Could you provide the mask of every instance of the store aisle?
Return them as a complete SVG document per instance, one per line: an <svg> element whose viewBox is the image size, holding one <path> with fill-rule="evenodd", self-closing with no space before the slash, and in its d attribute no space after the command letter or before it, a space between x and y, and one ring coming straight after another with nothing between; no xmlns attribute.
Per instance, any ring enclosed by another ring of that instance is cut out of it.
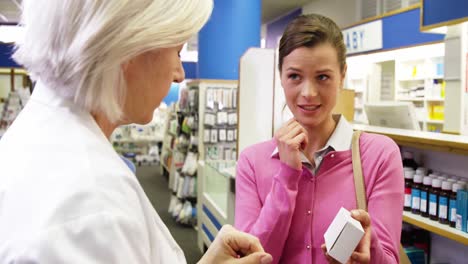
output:
<svg viewBox="0 0 468 264"><path fill-rule="evenodd" d="M146 167L137 167L137 177L150 200L156 210L185 254L188 264L196 263L201 257L201 253L197 246L197 232L192 228L182 226L176 223L167 212L170 198L170 193L168 187L168 181L160 173L159 165L150 167L144 166Z"/></svg>

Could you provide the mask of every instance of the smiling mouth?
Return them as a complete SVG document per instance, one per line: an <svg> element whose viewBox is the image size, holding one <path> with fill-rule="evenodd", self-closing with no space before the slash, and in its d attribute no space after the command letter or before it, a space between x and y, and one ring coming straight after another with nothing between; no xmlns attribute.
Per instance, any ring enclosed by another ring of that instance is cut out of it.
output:
<svg viewBox="0 0 468 264"><path fill-rule="evenodd" d="M304 110L309 111L314 111L320 108L321 106L322 105L307 106L301 106L299 105L298 107Z"/></svg>

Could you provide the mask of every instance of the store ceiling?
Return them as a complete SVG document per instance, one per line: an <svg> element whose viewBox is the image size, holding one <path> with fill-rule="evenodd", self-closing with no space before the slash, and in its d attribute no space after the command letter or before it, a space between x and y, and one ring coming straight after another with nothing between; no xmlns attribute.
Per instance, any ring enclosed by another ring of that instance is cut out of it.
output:
<svg viewBox="0 0 468 264"><path fill-rule="evenodd" d="M306 4L317 0L262 0L262 23L269 22L280 16L289 12ZM18 22L19 18L19 10L18 6L22 0L0 0L0 22Z"/></svg>
<svg viewBox="0 0 468 264"><path fill-rule="evenodd" d="M266 23L271 21L295 9L302 7L307 4L317 0L262 0L262 23Z"/></svg>

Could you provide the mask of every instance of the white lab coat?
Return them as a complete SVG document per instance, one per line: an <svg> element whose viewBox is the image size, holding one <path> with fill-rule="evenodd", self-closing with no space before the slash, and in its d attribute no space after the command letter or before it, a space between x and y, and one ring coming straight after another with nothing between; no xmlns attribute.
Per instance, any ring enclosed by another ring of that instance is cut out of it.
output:
<svg viewBox="0 0 468 264"><path fill-rule="evenodd" d="M117 154L89 113L81 110L70 101L59 96L52 90L39 83L26 107L0 141L0 263L186 263L184 255L155 211L135 176Z"/></svg>

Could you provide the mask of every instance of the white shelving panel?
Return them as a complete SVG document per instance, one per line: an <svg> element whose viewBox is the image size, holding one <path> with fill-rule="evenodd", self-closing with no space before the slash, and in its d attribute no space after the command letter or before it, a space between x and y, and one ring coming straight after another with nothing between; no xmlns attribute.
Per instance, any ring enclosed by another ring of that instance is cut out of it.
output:
<svg viewBox="0 0 468 264"><path fill-rule="evenodd" d="M440 116L434 121L432 111L440 112L443 107L445 101L444 97L445 93L445 83L443 79L443 63L444 47L441 43L422 47L427 52L421 52L410 57L398 57L395 61L395 97L397 101L413 102L422 130L427 131L435 131L442 132L444 123Z"/></svg>

